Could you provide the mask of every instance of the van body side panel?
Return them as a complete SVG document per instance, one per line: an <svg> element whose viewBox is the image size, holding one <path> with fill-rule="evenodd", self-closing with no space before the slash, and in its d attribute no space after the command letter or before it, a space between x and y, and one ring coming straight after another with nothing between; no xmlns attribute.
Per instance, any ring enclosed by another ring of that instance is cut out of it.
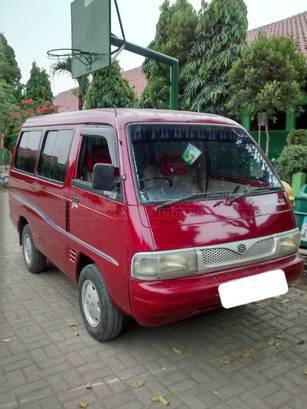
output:
<svg viewBox="0 0 307 409"><path fill-rule="evenodd" d="M41 234L42 232L42 225L43 221L40 215L35 211L34 206L30 206L29 204L35 204L40 188L39 184L37 182L35 177L13 169L10 169L10 185L9 194L10 212L11 218L16 228L18 228L18 224L22 217L24 219L29 223L35 245L43 254L44 247Z"/></svg>
<svg viewBox="0 0 307 409"><path fill-rule="evenodd" d="M43 247L42 253L53 262L58 268L66 273L67 271L67 240L63 233L66 229L66 219L67 188L47 181L40 181L37 196L35 202L38 211L42 212L43 217L39 228L39 232Z"/></svg>
<svg viewBox="0 0 307 409"><path fill-rule="evenodd" d="M129 291L129 283L127 275L127 229L128 223L127 210L127 206L123 203L118 202L71 184L72 180L76 177L77 171L79 154L81 149L82 137L80 134L81 124L77 130L77 137L72 154L75 161L71 164L70 181L69 179L70 188L67 197L70 204L68 211L68 216L69 234L71 238L68 244L69 264L68 268L72 276L75 280L76 264L81 253L92 259L97 265L101 272L113 302L126 314L131 314ZM108 121L105 125L115 128L115 122Z"/></svg>
<svg viewBox="0 0 307 409"><path fill-rule="evenodd" d="M130 311L129 292L129 286L126 272L127 256L127 213L125 205L108 199L99 195L83 190L77 187L72 186L70 195L78 197L79 202L78 205L72 204L70 211L70 232L74 237L83 242L87 252L95 255L96 262L101 272L106 284L111 297L115 304L122 310L126 312ZM70 243L71 249L76 249L75 243Z"/></svg>

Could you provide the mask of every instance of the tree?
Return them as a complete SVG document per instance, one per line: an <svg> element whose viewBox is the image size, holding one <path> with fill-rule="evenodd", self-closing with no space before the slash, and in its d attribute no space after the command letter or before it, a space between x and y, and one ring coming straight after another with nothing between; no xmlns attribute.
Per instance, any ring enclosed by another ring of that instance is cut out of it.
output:
<svg viewBox="0 0 307 409"><path fill-rule="evenodd" d="M228 74L230 69L234 63L241 55L245 45L248 25L247 18L247 9L243 0L213 0L209 5L204 0L202 3L202 8L199 14L199 23L197 29L197 36L196 41L191 51L189 61L184 68L183 73L183 77L185 85L185 95L184 102L187 109L203 112L222 114L227 113L226 104L230 96L228 88Z"/></svg>
<svg viewBox="0 0 307 409"><path fill-rule="evenodd" d="M79 110L82 110L84 105L85 96L87 91L89 87L89 79L87 75L83 75L85 76L82 76L77 79L78 85L78 90L77 94L78 98L78 106ZM52 69L54 74L58 72L58 73L62 73L66 72L72 75L72 61L71 57L69 57L65 59L66 60L59 61L53 65Z"/></svg>
<svg viewBox="0 0 307 409"><path fill-rule="evenodd" d="M52 102L53 98L49 76L44 69L40 69L33 61L32 66L30 73L30 77L26 85L26 98L30 99L31 98L36 101L48 101Z"/></svg>
<svg viewBox="0 0 307 409"><path fill-rule="evenodd" d="M307 173L307 146L298 144L299 145L287 145L283 150L280 156L277 161L277 170L281 178L291 184L291 179L293 174L299 172L303 172Z"/></svg>
<svg viewBox="0 0 307 409"><path fill-rule="evenodd" d="M17 101L14 95L14 88L10 85L7 84L5 80L0 80L0 146L1 146L7 135L12 124L12 119L17 109L16 104L17 106Z"/></svg>
<svg viewBox="0 0 307 409"><path fill-rule="evenodd" d="M306 58L298 48L293 39L287 38L277 38L267 37L262 35L253 43L245 49L240 59L235 63L230 72L230 92L232 96L229 103L229 107L234 114L241 115L246 112L254 116L259 113L263 113L265 118L266 142L266 152L268 155L269 149L269 135L268 120L276 115L276 112L285 111L292 106L298 105L302 96L302 89L304 85L305 75L307 68Z"/></svg>
<svg viewBox="0 0 307 409"><path fill-rule="evenodd" d="M19 97L21 90L20 82L21 76L20 70L17 63L14 50L8 43L4 34L0 33L0 81L4 81L13 88L11 89L16 97Z"/></svg>
<svg viewBox="0 0 307 409"><path fill-rule="evenodd" d="M126 80L121 77L121 70L118 62L114 61L111 65L98 71L93 74L93 78L86 96L86 109L97 108L126 107L130 107L134 105L134 93Z"/></svg>
<svg viewBox="0 0 307 409"><path fill-rule="evenodd" d="M154 50L179 59L179 64L180 70L187 62L189 53L195 41L196 35L197 15L191 4L186 0L178 0L171 6L169 0L165 0L160 9L161 11L158 23L157 22L155 39L150 43L149 48ZM148 80L145 95L141 97L140 104L142 106L160 108L168 108L169 99L170 69L168 65L158 63L152 60L146 59L143 68ZM184 85L182 80L179 81L179 94L180 100L184 90Z"/></svg>

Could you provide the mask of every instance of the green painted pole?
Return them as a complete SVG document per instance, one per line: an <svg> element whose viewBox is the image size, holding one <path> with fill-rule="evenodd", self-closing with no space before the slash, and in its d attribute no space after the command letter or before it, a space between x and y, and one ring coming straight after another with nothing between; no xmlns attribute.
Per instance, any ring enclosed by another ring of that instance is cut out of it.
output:
<svg viewBox="0 0 307 409"><path fill-rule="evenodd" d="M162 63L168 64L170 67L171 84L170 85L170 109L178 109L178 92L179 88L178 84L179 72L179 63L178 59L169 56L159 52L145 48L129 42L123 40L111 34L111 43L113 46L120 47L124 46L124 49L147 58L149 58Z"/></svg>
<svg viewBox="0 0 307 409"><path fill-rule="evenodd" d="M248 131L250 131L251 123L251 118L249 114L250 113L245 113L242 115L241 122L242 126Z"/></svg>
<svg viewBox="0 0 307 409"><path fill-rule="evenodd" d="M286 113L286 131L292 131L290 130L295 129L295 111L293 107L290 108L289 107Z"/></svg>

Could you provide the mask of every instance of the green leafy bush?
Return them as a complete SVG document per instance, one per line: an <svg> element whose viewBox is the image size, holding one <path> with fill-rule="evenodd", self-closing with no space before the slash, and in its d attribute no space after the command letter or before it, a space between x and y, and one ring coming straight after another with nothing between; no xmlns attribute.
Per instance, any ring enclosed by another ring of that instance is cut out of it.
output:
<svg viewBox="0 0 307 409"><path fill-rule="evenodd" d="M135 98L133 90L125 79L122 78L120 65L117 61L113 61L111 65L95 72L91 83L86 95L86 102L85 100L86 109L103 108L123 108L132 107L134 106Z"/></svg>
<svg viewBox="0 0 307 409"><path fill-rule="evenodd" d="M305 129L294 129L288 134L287 143L288 141L288 145L306 145L307 147L307 130Z"/></svg>
<svg viewBox="0 0 307 409"><path fill-rule="evenodd" d="M283 180L291 184L291 179L293 174L301 171L307 173L307 145L287 145L283 150L280 156L277 161L277 171L282 179Z"/></svg>

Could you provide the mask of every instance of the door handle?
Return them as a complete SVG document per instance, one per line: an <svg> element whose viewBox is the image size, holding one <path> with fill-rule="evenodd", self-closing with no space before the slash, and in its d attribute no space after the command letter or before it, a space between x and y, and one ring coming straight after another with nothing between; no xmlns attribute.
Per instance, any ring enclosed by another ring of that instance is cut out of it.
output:
<svg viewBox="0 0 307 409"><path fill-rule="evenodd" d="M75 195L72 197L72 206L70 207L74 208L78 208L80 201L79 197Z"/></svg>

